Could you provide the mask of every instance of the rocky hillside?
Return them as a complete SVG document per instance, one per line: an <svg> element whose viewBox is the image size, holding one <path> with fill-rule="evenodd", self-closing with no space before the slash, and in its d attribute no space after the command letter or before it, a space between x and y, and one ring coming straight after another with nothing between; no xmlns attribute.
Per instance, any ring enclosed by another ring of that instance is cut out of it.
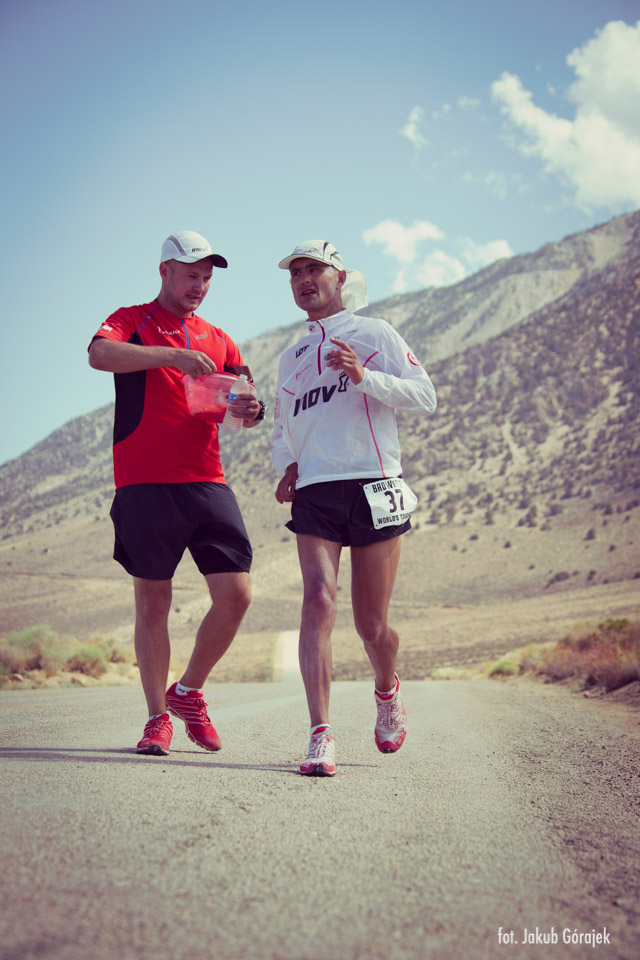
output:
<svg viewBox="0 0 640 960"><path fill-rule="evenodd" d="M439 409L433 418L400 417L406 476L421 497L418 522L441 524L480 514L488 524L497 513L513 514L515 523L540 524L563 510L563 502L574 497L591 498L605 509L632 509L638 496L638 452L640 285L640 213L633 213L525 256L498 262L454 286L395 297L367 308L367 313L385 317L399 329L430 372L438 391ZM104 513L112 493L110 454L112 410L110 406L73 420L22 456L0 467L0 518L5 539L56 525L81 514ZM224 455L228 477L242 499L254 501L271 495L274 482L270 461L267 425L225 441ZM283 349L300 336L300 323L268 332L243 346L261 394L272 404L278 359Z"/></svg>
<svg viewBox="0 0 640 960"><path fill-rule="evenodd" d="M497 263L455 286L397 297L366 309L396 325L433 376L440 406L433 417L399 416L405 475L420 498L411 534L404 538L403 558L392 602L392 619L402 638L400 672L409 679L422 679L438 667L488 660L533 640L561 636L577 623L639 616L640 469L638 443L640 328L640 212L526 255ZM97 635L131 642L133 617L130 579L111 558L113 535L109 512L112 490L110 441L113 410L110 406L73 420L22 456L0 467L0 587L0 634L42 623L82 639ZM302 585L293 536L283 527L289 511L276 503L267 424L223 441L224 468L239 500L254 549L253 600L239 636L216 673L217 679L238 679L270 659L278 631L296 629ZM173 658L185 665L208 600L195 565L187 556L175 575L170 625ZM353 627L348 601L349 553L345 550L340 579L341 600L333 636L335 677L351 679L370 675L368 661ZM243 347L262 396L272 404L278 359L283 349L299 337L303 326L297 323L265 333Z"/></svg>
<svg viewBox="0 0 640 960"><path fill-rule="evenodd" d="M518 325L591 278L601 276L609 265L630 260L637 252L639 220L637 213L615 219L603 225L545 246L534 253L498 261L455 285L395 297L376 305L377 312L400 330L408 343L425 345L425 359L430 364L485 342Z"/></svg>
<svg viewBox="0 0 640 960"><path fill-rule="evenodd" d="M574 288L605 271L608 265L632 260L637 253L640 212L614 219L588 231L546 245L536 252L498 261L455 285L399 295L371 305L361 312L367 315L383 317L402 333L429 369L437 362L497 336L527 320L544 307L568 294ZM302 324L293 324L271 331L244 345L244 352L258 380L271 390L275 381L278 359L283 350L298 338Z"/></svg>

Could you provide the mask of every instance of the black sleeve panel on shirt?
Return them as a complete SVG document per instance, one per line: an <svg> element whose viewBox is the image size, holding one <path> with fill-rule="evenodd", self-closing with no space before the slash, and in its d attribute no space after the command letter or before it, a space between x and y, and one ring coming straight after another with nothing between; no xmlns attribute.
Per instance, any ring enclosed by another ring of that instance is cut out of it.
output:
<svg viewBox="0 0 640 960"><path fill-rule="evenodd" d="M130 436L136 429L140 423L143 415L146 385L146 369L129 373L114 373L115 391L115 411L113 437L114 445ZM142 345L140 336L135 332L127 342Z"/></svg>

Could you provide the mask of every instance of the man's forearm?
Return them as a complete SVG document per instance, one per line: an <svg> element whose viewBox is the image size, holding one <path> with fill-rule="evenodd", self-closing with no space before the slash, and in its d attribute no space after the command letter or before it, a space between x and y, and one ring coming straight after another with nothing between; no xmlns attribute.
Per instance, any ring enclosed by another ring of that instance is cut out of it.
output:
<svg viewBox="0 0 640 960"><path fill-rule="evenodd" d="M200 351L164 346L147 346L108 340L104 338L96 338L89 349L89 363L93 368L107 372L124 374L163 367L174 367L193 377L203 376L216 371L216 364L205 354Z"/></svg>

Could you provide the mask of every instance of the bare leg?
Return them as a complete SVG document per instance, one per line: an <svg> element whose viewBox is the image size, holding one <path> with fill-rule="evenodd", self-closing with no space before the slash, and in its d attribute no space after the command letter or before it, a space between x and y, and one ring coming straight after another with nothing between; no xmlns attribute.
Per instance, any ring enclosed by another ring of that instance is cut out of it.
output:
<svg viewBox="0 0 640 960"><path fill-rule="evenodd" d="M212 669L228 649L236 634L251 600L250 578L248 573L219 573L205 576L211 596L212 605L199 627L193 652L186 670L180 681L186 686L201 689L206 682Z"/></svg>
<svg viewBox="0 0 640 960"><path fill-rule="evenodd" d="M303 580L304 595L303 600L299 648L299 660L307 697L311 726L329 722L329 706L332 658L331 643L331 634L337 610L337 579L342 545L316 536L299 534L297 538L298 551Z"/></svg>
<svg viewBox="0 0 640 960"><path fill-rule="evenodd" d="M165 696L170 660L170 646L168 622L172 596L172 580L159 581L133 578L136 607L135 646L137 660L150 716L166 712ZM251 599L249 573L224 573L205 576L212 600L212 605L199 628L193 653L182 680L186 685L201 689L213 667L227 650L234 637L248 607Z"/></svg>
<svg viewBox="0 0 640 960"><path fill-rule="evenodd" d="M150 716L165 713L165 694L170 658L170 646L168 630L168 618L172 596L172 580L149 580L133 577L136 612L134 642L138 666Z"/></svg>
<svg viewBox="0 0 640 960"><path fill-rule="evenodd" d="M352 603L356 630L364 642L365 648L375 672L376 688L380 691L388 691L394 687L396 658L399 644L398 635L388 622L388 609L400 558L401 536L389 540L375 543L365 547L351 548L352 571Z"/></svg>

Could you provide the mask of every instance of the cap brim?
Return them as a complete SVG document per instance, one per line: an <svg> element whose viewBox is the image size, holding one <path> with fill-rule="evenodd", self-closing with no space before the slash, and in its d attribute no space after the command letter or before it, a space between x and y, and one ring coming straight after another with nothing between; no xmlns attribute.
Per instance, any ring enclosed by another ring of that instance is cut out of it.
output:
<svg viewBox="0 0 640 960"><path fill-rule="evenodd" d="M171 258L183 263L193 263L198 262L203 259L211 258L215 267L222 268L228 268L228 261L221 255L212 253L204 256L196 258L188 256Z"/></svg>
<svg viewBox="0 0 640 960"><path fill-rule="evenodd" d="M295 253L279 262L278 267L281 269L288 269L292 262L298 259L312 259L325 264L333 266L337 265L330 263L320 256L314 256L309 253ZM337 270L341 268L336 267Z"/></svg>

